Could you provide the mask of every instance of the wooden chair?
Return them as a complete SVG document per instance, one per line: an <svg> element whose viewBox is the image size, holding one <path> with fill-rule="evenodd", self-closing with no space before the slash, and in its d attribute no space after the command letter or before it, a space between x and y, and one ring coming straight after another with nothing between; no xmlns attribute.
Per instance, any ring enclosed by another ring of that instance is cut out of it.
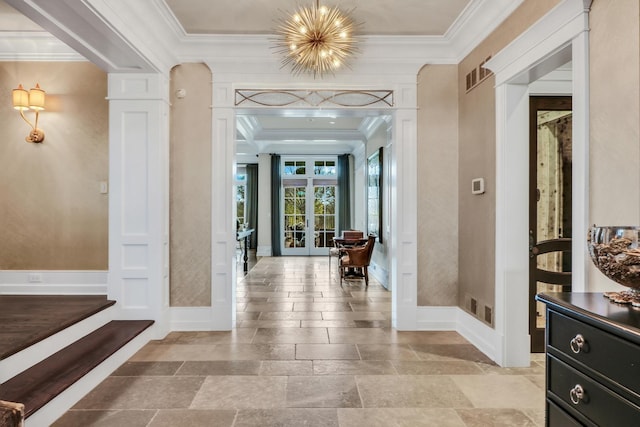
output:
<svg viewBox="0 0 640 427"><path fill-rule="evenodd" d="M358 230L346 230L342 232L342 237L339 239L331 239L333 246L329 248L329 272L331 272L331 267L332 257L340 258L341 254L341 249L345 247L338 241L343 240L357 240L363 238L363 232Z"/></svg>
<svg viewBox="0 0 640 427"><path fill-rule="evenodd" d="M341 286L347 269L361 269L362 273L362 277L364 277L366 286L368 286L368 267L370 263L375 243L376 236L370 234L366 243L364 246L360 246L348 248L340 248L339 266L340 282Z"/></svg>

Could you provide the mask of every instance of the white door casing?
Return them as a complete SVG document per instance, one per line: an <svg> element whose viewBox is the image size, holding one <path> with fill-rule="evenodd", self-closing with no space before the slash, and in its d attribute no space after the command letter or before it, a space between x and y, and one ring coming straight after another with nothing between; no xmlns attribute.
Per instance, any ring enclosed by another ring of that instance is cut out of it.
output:
<svg viewBox="0 0 640 427"><path fill-rule="evenodd" d="M528 119L529 84L568 61L572 60L573 105L573 198L572 285L574 291L585 290L587 268L586 233L588 222L588 67L588 13L591 0L565 0L490 60L485 66L495 72L496 88L496 284L495 320L496 336L496 362L502 366L530 366L530 344L528 329Z"/></svg>

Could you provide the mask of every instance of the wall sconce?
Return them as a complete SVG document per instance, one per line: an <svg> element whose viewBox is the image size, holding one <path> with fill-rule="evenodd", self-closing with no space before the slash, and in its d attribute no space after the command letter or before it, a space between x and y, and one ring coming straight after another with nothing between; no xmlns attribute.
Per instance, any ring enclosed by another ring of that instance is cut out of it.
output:
<svg viewBox="0 0 640 427"><path fill-rule="evenodd" d="M41 143L44 139L44 132L40 129L38 129L38 124L39 112L45 109L45 91L40 88L37 83L35 88L28 91L20 84L17 88L12 90L13 107L20 112L21 117L30 125L32 129L28 136L24 139L28 142ZM25 117L24 112L26 110L31 110L35 111L35 123L33 124Z"/></svg>

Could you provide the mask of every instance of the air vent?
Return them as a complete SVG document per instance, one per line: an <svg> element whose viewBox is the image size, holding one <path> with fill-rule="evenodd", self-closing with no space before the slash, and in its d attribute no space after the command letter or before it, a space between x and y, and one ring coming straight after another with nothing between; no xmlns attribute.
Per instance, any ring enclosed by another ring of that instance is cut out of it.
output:
<svg viewBox="0 0 640 427"><path fill-rule="evenodd" d="M465 298L465 303L466 301L465 307L469 313L473 314L475 316L479 315L478 314L478 300L474 298L470 295L466 295Z"/></svg>
<svg viewBox="0 0 640 427"><path fill-rule="evenodd" d="M485 306L484 309L484 320L487 324L492 325L493 325L492 312L492 308L488 306Z"/></svg>
<svg viewBox="0 0 640 427"><path fill-rule="evenodd" d="M477 86L481 83L493 73L490 70L484 67L487 61L491 59L491 55L486 58L475 68L470 71L466 76L466 91L468 92Z"/></svg>

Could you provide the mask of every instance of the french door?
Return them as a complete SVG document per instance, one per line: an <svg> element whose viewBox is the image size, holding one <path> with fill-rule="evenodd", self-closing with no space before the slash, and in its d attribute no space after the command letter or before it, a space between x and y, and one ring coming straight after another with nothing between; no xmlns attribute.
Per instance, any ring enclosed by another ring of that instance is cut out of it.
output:
<svg viewBox="0 0 640 427"><path fill-rule="evenodd" d="M337 173L336 169L337 159L333 157L295 157L282 157L282 190L281 211L282 219L281 240L283 245L282 250L282 255L327 255L336 231L337 207Z"/></svg>

